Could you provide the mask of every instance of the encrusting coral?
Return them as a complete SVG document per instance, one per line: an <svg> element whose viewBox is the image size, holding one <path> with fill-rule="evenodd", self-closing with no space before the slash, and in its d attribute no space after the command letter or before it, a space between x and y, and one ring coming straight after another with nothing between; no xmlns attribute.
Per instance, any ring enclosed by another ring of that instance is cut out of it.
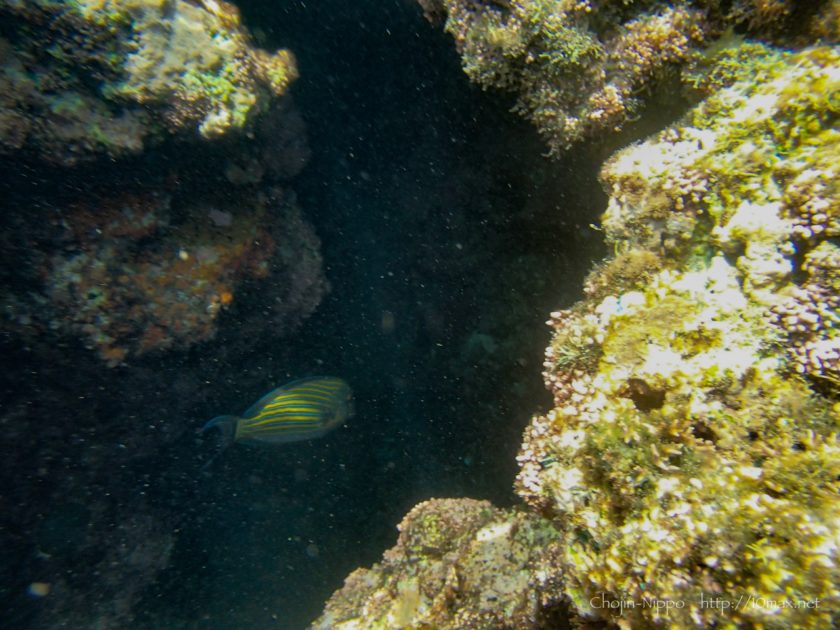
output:
<svg viewBox="0 0 840 630"><path fill-rule="evenodd" d="M480 86L505 89L517 95L516 109L535 124L554 154L562 153L582 139L603 136L640 117L647 96L657 84L668 79L698 50L732 28L774 41L784 38L794 24L797 31L836 42L836 3L827 0L804 6L792 0L739 0L725 5L713 0L695 0L671 5L648 2L596 2L582 0L418 0L431 22L445 21L445 30L453 36L467 75Z"/></svg>
<svg viewBox="0 0 840 630"><path fill-rule="evenodd" d="M707 51L730 64L727 70L694 78L712 94L678 123L647 140L618 152L604 166L600 177L611 199L601 224L613 255L594 270L585 284L585 300L551 315L554 338L546 352L545 377L555 399L554 409L531 420L520 453L516 489L532 513L498 512L486 505L471 509L489 514L463 527L421 528L430 504L419 505L404 521L398 546L372 569L356 571L333 597L315 627L557 627L539 616L565 602L569 610L562 620L584 627L604 623L626 628L825 628L840 624L840 393L837 386L838 328L837 302L840 261L836 241L840 200L835 172L840 161L837 96L840 91L840 51L821 46L791 53L732 39L731 46L747 46L753 52ZM511 523L535 518L544 541L511 557L527 558L524 600L536 606L520 617L505 616L508 604L486 601L481 617L472 617L476 604L463 587L508 571L466 561L465 552L497 516ZM466 503L445 505L453 520ZM435 582L424 577L433 565Z"/></svg>
<svg viewBox="0 0 840 630"><path fill-rule="evenodd" d="M197 132L205 138L214 138L243 127L275 97L282 95L297 75L295 60L287 49L272 54L253 48L234 5L215 0L201 2L148 0L79 0L72 2L41 0L25 3L1 0L0 17L7 25L0 38L0 152L9 153L23 149L43 160L66 165L103 153L113 157L140 152L149 143L168 133Z"/></svg>

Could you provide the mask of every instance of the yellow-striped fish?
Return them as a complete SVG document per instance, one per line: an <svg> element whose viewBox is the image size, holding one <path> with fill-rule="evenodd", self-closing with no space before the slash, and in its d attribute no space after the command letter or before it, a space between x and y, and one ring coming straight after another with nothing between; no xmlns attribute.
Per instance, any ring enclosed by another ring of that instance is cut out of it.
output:
<svg viewBox="0 0 840 630"><path fill-rule="evenodd" d="M335 377L310 377L293 381L268 393L246 410L241 416L225 415L215 417L205 424L202 432L215 427L221 430L227 442L264 443L283 443L318 438L342 424L354 413L352 392L347 382Z"/></svg>

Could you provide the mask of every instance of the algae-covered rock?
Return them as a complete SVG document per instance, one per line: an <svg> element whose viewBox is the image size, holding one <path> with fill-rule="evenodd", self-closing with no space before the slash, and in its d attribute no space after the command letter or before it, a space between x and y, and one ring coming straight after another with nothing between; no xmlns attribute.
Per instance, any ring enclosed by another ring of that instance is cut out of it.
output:
<svg viewBox="0 0 840 630"><path fill-rule="evenodd" d="M587 283L587 298L571 309L553 314L554 339L546 355L546 379L555 396L555 409L531 422L519 458L518 493L534 508L550 518L567 539L560 562L565 592L581 613L633 627L708 627L821 628L836 624L840 592L840 424L837 293L840 264L836 243L840 199L836 182L840 159L838 50L824 47L791 54L771 51L755 58L762 71L715 93L673 127L610 158L601 175L610 200L602 225L615 256L596 269Z"/></svg>
<svg viewBox="0 0 840 630"><path fill-rule="evenodd" d="M656 86L674 79L678 69L693 58L698 51L734 29L776 42L791 43L821 37L830 42L838 41L836 0L800 4L793 0L738 0L728 3L706 0L667 3L615 1L527 0L418 0L431 22L444 22L444 29L453 36L466 75L484 88L499 88L516 94L516 110L534 123L555 155L566 151L583 139L606 136L639 118Z"/></svg>
<svg viewBox="0 0 840 630"><path fill-rule="evenodd" d="M296 76L295 60L289 51L281 50L273 54L253 48L234 6L214 0L200 2L149 0L76 0L72 2L1 0L0 13L0 107L0 153L23 150L49 162L65 165L99 154L118 156L140 152L146 144L170 133L195 132L210 139L244 127L272 98L282 95Z"/></svg>
<svg viewBox="0 0 840 630"><path fill-rule="evenodd" d="M84 196L50 203L38 226L21 227L19 237L33 244L28 263L20 270L18 283L4 282L5 293L0 301L4 327L27 339L78 338L110 367L149 352L184 349L215 336L224 310L236 309L241 295L258 294L262 307L241 309L236 325L246 339L264 337L266 325L277 337L291 333L315 310L327 290L318 238L290 195L276 189L273 196L242 192L233 204L222 196L173 204L167 192L153 189L87 191ZM29 268L36 270L41 282L36 284L26 276ZM26 292L16 286L28 280Z"/></svg>
<svg viewBox="0 0 840 630"><path fill-rule="evenodd" d="M347 578L343 587L330 598L323 615L311 626L322 630L388 628L434 628L438 629L521 628L538 627L541 611L551 603L541 598L538 593L556 591L545 587L557 575L550 560L559 540L558 534L546 520L520 512L499 510L486 501L467 499L435 499L416 505L402 521L397 545L385 553L381 562L368 569L358 569Z"/></svg>

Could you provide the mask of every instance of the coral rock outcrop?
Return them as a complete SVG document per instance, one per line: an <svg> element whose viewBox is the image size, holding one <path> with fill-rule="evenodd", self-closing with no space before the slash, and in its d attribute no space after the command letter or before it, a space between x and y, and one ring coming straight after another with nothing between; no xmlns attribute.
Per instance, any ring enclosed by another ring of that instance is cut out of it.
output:
<svg viewBox="0 0 840 630"><path fill-rule="evenodd" d="M43 291L9 292L3 301L6 327L28 337L59 335L79 338L111 367L153 350L182 349L215 336L221 312L234 307L240 293L249 289L262 297L263 312L252 317L246 308L240 316L240 329L269 321L273 335L288 334L315 310L327 288L323 274L319 240L289 195L274 198L242 192L237 204L198 199L176 208L180 221L173 223L170 198L163 192L125 192L115 195L111 191L52 208L44 233L24 235L32 239L32 265L38 269ZM53 252L37 243L48 241L62 246Z"/></svg>
<svg viewBox="0 0 840 630"><path fill-rule="evenodd" d="M538 627L539 612L549 604L537 595L554 575L549 559L560 537L547 521L524 513L499 510L487 502L468 499L434 499L415 506L399 525L400 535L395 547L384 553L383 562L368 569L358 569L346 579L344 587L331 597L323 614L311 627L326 630L360 628L437 628L444 630L515 627L520 628Z"/></svg>
<svg viewBox="0 0 840 630"><path fill-rule="evenodd" d="M118 157L141 152L145 146L169 134L197 134L212 139L244 127L276 97L282 95L298 74L293 54L285 49L272 54L253 47L234 6L222 1L101 0L16 2L3 0L0 5L0 90L0 152L8 154L22 150L45 161L65 166L99 155Z"/></svg>
<svg viewBox="0 0 840 630"><path fill-rule="evenodd" d="M484 88L499 88L517 94L516 110L533 122L545 139L553 155L563 153L582 140L606 136L638 118L644 111L645 101L656 86L673 79L678 69L689 61L694 54L732 28L774 41L791 42L790 31L831 42L837 42L836 3L830 1L810 3L807 7L792 0L743 0L726 4L705 0L664 4L644 2L603 2L560 0L418 0L430 22L444 22L444 29L453 36L466 75Z"/></svg>

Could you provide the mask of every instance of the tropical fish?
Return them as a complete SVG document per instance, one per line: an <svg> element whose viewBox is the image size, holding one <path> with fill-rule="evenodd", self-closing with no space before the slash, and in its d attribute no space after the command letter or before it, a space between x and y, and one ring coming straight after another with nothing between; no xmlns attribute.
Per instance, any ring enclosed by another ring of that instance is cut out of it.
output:
<svg viewBox="0 0 840 630"><path fill-rule="evenodd" d="M213 418L204 425L202 432L214 428L220 429L226 442L263 443L284 443L318 438L342 424L354 414L352 391L347 383L340 378L323 376L299 379L273 390L261 398L244 412L241 416L223 415Z"/></svg>

